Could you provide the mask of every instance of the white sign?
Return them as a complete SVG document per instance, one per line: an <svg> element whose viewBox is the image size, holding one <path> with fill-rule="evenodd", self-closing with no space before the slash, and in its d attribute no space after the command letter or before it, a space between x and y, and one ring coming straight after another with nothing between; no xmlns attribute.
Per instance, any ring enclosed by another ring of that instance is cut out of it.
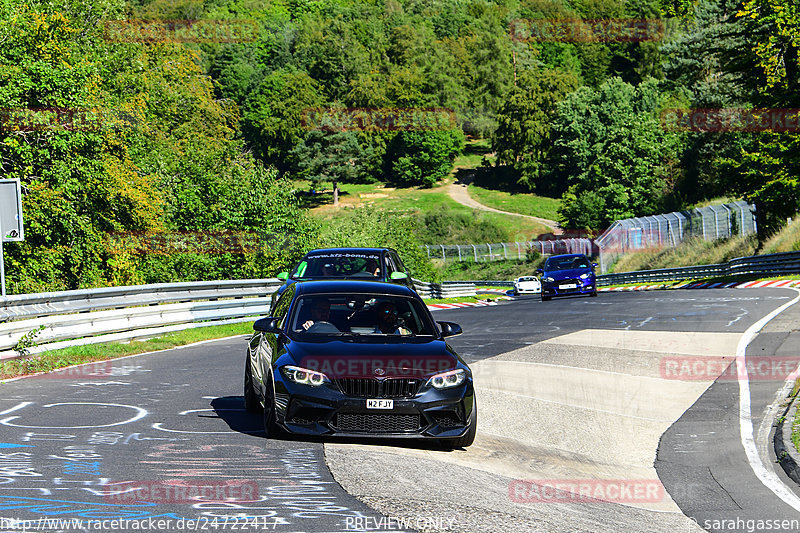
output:
<svg viewBox="0 0 800 533"><path fill-rule="evenodd" d="M0 179L0 226L2 241L4 242L24 240L24 234L22 210L22 199L21 188L19 179Z"/></svg>

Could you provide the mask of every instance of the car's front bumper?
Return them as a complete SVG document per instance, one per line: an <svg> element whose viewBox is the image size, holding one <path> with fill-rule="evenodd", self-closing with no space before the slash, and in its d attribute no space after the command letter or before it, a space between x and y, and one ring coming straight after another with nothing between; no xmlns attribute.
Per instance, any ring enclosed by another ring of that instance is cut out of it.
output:
<svg viewBox="0 0 800 533"><path fill-rule="evenodd" d="M473 383L469 378L463 385L449 389L440 390L429 388L407 398L393 398L393 409L366 409L367 397L354 397L344 394L334 382L317 387L276 381L276 422L290 433L309 435L330 435L352 437L411 438L431 438L442 439L457 438L465 434L469 427L472 411L475 405Z"/></svg>
<svg viewBox="0 0 800 533"><path fill-rule="evenodd" d="M592 294L596 292L597 287L594 279L589 279L585 280L577 279L563 280L543 283L541 293L544 296L557 296L580 295ZM565 288L569 285L575 285L575 287L569 288Z"/></svg>

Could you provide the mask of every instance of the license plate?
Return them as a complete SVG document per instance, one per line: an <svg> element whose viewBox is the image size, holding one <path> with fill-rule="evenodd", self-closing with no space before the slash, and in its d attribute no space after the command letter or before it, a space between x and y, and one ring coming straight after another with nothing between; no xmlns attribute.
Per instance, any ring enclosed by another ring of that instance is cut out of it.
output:
<svg viewBox="0 0 800 533"><path fill-rule="evenodd" d="M367 409L393 409L393 400L389 399L367 399Z"/></svg>
<svg viewBox="0 0 800 533"><path fill-rule="evenodd" d="M575 284L561 284L563 285L559 285L559 289L565 290L568 289L573 289L577 288L577 285Z"/></svg>

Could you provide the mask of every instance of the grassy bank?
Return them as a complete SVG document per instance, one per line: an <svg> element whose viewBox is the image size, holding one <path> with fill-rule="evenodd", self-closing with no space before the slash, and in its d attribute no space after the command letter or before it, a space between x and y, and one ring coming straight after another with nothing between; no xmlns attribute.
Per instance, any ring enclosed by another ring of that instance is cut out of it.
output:
<svg viewBox="0 0 800 533"><path fill-rule="evenodd" d="M737 257L753 255L756 251L758 241L754 235L743 237L735 237L713 241L707 241L700 238L691 239L676 247L670 248L644 250L628 253L623 256L611 267L610 272L629 272L643 270L692 266L723 263Z"/></svg>
<svg viewBox="0 0 800 533"><path fill-rule="evenodd" d="M443 280L454 281L505 280L512 281L517 277L535 274L536 269L542 266L544 258L533 260L518 260L487 262L446 262L436 261L434 265Z"/></svg>
<svg viewBox="0 0 800 533"><path fill-rule="evenodd" d="M480 203L493 208L506 211L558 221L558 209L561 203L559 199L544 197L530 193L512 192L490 189L472 184L468 188L470 196Z"/></svg>
<svg viewBox="0 0 800 533"><path fill-rule="evenodd" d="M23 375L48 371L78 364L111 359L142 353L167 349L202 341L252 333L252 322L188 329L141 341L135 340L126 343L116 342L78 346L45 352L23 359L14 359L0 362L0 380Z"/></svg>

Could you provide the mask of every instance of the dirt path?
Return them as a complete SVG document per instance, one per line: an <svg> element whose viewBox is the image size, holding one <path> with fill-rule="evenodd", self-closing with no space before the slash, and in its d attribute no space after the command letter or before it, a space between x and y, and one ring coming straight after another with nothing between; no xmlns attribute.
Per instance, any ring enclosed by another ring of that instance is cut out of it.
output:
<svg viewBox="0 0 800 533"><path fill-rule="evenodd" d="M563 231L556 221L546 219L533 216L499 210L480 203L475 200L469 195L468 186L472 180L468 178L461 178L447 186L448 193L452 199L461 204L471 208L531 219L544 225L551 229L554 235L562 235Z"/></svg>

